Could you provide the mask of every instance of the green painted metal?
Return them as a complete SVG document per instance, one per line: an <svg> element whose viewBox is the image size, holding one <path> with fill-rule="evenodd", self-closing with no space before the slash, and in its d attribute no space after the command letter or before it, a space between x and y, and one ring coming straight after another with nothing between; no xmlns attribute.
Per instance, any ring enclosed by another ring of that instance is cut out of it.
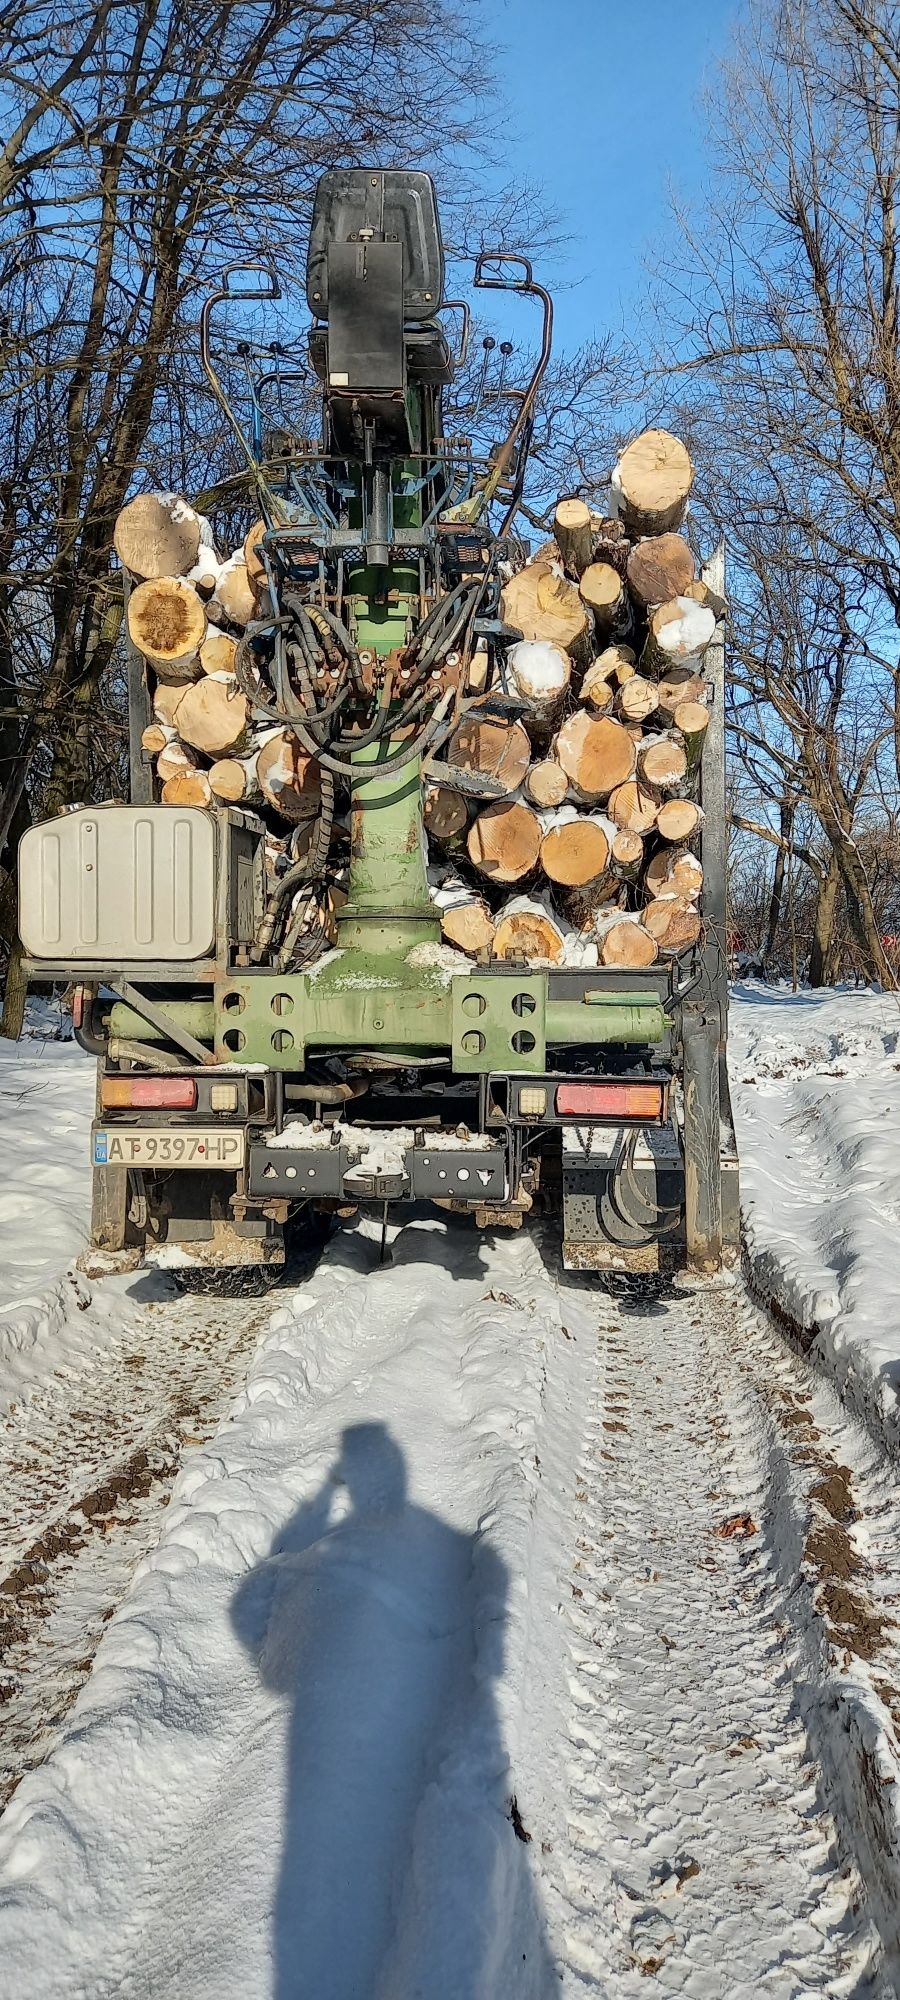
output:
<svg viewBox="0 0 900 2000"><path fill-rule="evenodd" d="M542 1074L546 1065L545 1022L547 994L547 976L536 974L513 977L487 974L455 977L452 982L452 1060L454 1070L463 1074L512 1069Z"/></svg>
<svg viewBox="0 0 900 2000"><path fill-rule="evenodd" d="M351 863L348 901L339 926L341 946L367 950L365 934L356 920L361 916L424 917L426 926L416 925L419 936L438 938L441 929L428 893L421 799L421 769L419 759L380 776L377 767L397 746L393 739L352 754L361 775L352 786Z"/></svg>
<svg viewBox="0 0 900 2000"><path fill-rule="evenodd" d="M158 1003L177 1025L185 1029L199 1041L212 1042L215 1028L215 1008L212 1000L172 1000ZM160 1042L165 1039L163 1032L123 1002L115 1002L109 1016L109 1033L114 1037L139 1041Z"/></svg>
<svg viewBox="0 0 900 2000"><path fill-rule="evenodd" d="M664 1039L667 1020L657 999L615 995L569 1000L547 999L547 975L457 975L447 984L440 968L399 945L400 925L388 952L342 952L317 975L260 973L221 980L213 1001L172 999L165 1004L174 1021L205 1042L214 1042L219 1060L240 1059L294 1072L302 1070L310 1048L370 1049L401 1054L449 1054L458 1073L477 1074L493 1069L538 1072L544 1070L546 1044L653 1045ZM119 1001L111 1008L110 1031L113 1036L154 1043L162 1039L161 1032ZM516 1048L512 1038L523 1032L535 1035L535 1049ZM535 1012L518 1012L514 1003L524 995L535 1000ZM474 1031L484 1038L484 1048L466 1045L465 1037ZM466 1007L474 999L485 1006Z"/></svg>
<svg viewBox="0 0 900 2000"><path fill-rule="evenodd" d="M664 1039L668 1025L661 1003L655 999L640 998L626 999L611 994L600 999L595 996L588 1007L583 1000L552 1000L547 1005L546 1042L553 1044L596 1043L600 1045L655 1045Z"/></svg>

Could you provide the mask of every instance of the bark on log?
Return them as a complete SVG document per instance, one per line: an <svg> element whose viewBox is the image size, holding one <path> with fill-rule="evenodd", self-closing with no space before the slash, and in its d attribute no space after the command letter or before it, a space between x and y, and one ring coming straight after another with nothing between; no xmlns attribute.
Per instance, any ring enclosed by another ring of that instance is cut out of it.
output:
<svg viewBox="0 0 900 2000"><path fill-rule="evenodd" d="M638 765L640 776L648 787L654 787L662 791L670 790L684 779L688 766L687 754L681 739L670 733L664 733L644 741L638 752Z"/></svg>
<svg viewBox="0 0 900 2000"><path fill-rule="evenodd" d="M183 771L172 776L164 783L161 794L162 802L168 805L209 807L211 800L211 790L206 772L198 769Z"/></svg>
<svg viewBox="0 0 900 2000"><path fill-rule="evenodd" d="M205 637L198 652L203 671L208 674L222 672L233 673L238 643L232 637L213 625L208 625Z"/></svg>
<svg viewBox="0 0 900 2000"><path fill-rule="evenodd" d="M593 517L594 542L593 561L606 563L617 570L622 579L626 577L631 545L620 520L604 517Z"/></svg>
<svg viewBox="0 0 900 2000"><path fill-rule="evenodd" d="M565 565L579 577L592 562L593 554L593 531L591 510L581 498L562 498L555 509L554 524L555 539Z"/></svg>
<svg viewBox="0 0 900 2000"><path fill-rule="evenodd" d="M540 902L524 897L517 897L502 906L497 914L492 956L499 960L525 960L529 962L559 963L564 955L564 936L549 912Z"/></svg>
<svg viewBox="0 0 900 2000"><path fill-rule="evenodd" d="M481 701L476 701L468 710L451 738L446 759L451 766L488 779L497 784L502 784L507 793L513 794L522 783L531 759L531 745L526 729L518 722L507 722L481 712Z"/></svg>
<svg viewBox="0 0 900 2000"><path fill-rule="evenodd" d="M657 535L678 529L684 518L694 474L690 457L681 441L663 429L649 429L633 441L622 454L612 475L612 488L616 495L620 517L627 532L633 536Z"/></svg>
<svg viewBox="0 0 900 2000"><path fill-rule="evenodd" d="M578 653L583 649L588 629L588 615L577 587L547 563L530 563L505 584L501 594L501 611L504 622L530 640L542 639L559 646L568 653Z"/></svg>
<svg viewBox="0 0 900 2000"><path fill-rule="evenodd" d="M214 604L220 607L226 620L242 627L256 614L256 597L242 555L230 560L220 572L215 595Z"/></svg>
<svg viewBox="0 0 900 2000"><path fill-rule="evenodd" d="M610 852L609 831L600 818L564 807L545 829L540 850L541 865L549 880L564 887L582 887L606 873Z"/></svg>
<svg viewBox="0 0 900 2000"><path fill-rule="evenodd" d="M265 567L259 552L259 545L268 530L264 520L259 520L250 528L243 545L243 558L251 588L256 593L265 581L266 576Z"/></svg>
<svg viewBox="0 0 900 2000"><path fill-rule="evenodd" d="M653 828L657 816L658 804L655 794L638 780L629 780L617 788L610 796L607 807L609 815L615 825L622 829L643 835Z"/></svg>
<svg viewBox="0 0 900 2000"><path fill-rule="evenodd" d="M558 646L549 642L524 640L510 648L506 661L507 673L514 692L527 706L526 722L534 735L546 735L555 727L562 713L571 674L570 657Z"/></svg>
<svg viewBox="0 0 900 2000"><path fill-rule="evenodd" d="M534 763L526 775L524 788L530 803L542 809L552 809L562 805L568 792L568 778L555 758L550 757Z"/></svg>
<svg viewBox="0 0 900 2000"><path fill-rule="evenodd" d="M178 704L177 715L178 732L184 742L214 759L231 756L247 747L249 739L249 716L247 700L238 688L232 675L217 674L204 676L191 687Z"/></svg>
<svg viewBox="0 0 900 2000"><path fill-rule="evenodd" d="M579 587L582 599L592 612L597 633L604 639L621 623L626 614L628 602L625 585L617 570L607 563L601 562L592 564L583 572Z"/></svg>
<svg viewBox="0 0 900 2000"><path fill-rule="evenodd" d="M184 576L196 563L200 546L201 524L198 516L181 497L155 492L138 496L122 509L116 521L113 536L115 550L124 569L142 580Z"/></svg>
<svg viewBox="0 0 900 2000"><path fill-rule="evenodd" d="M706 704L695 700L687 700L680 703L673 713L674 724L683 737L686 750L689 770L693 770L700 761L706 732L710 719L710 709Z"/></svg>
<svg viewBox="0 0 900 2000"><path fill-rule="evenodd" d="M252 802L260 798L261 792L256 773L256 755L244 758L225 758L217 760L211 765L208 774L211 791L216 798L229 803Z"/></svg>
<svg viewBox="0 0 900 2000"><path fill-rule="evenodd" d="M692 838L700 824L702 817L700 809L693 801L674 799L664 802L658 809L656 817L656 831L662 839L668 842L682 842Z"/></svg>
<svg viewBox="0 0 900 2000"><path fill-rule="evenodd" d="M459 838L466 828L468 816L465 801L460 794L440 785L433 785L426 788L423 806L423 818L427 833L441 844Z"/></svg>
<svg viewBox="0 0 900 2000"><path fill-rule="evenodd" d="M579 709L566 719L555 740L554 751L557 759L579 795L589 801L605 799L616 788L631 777L635 768L635 745L622 725L604 716L597 721L584 709Z"/></svg>
<svg viewBox="0 0 900 2000"><path fill-rule="evenodd" d="M667 533L640 541L633 549L628 561L627 578L632 597L645 610L656 607L686 592L695 579L695 562L689 546L682 536L674 533Z"/></svg>
<svg viewBox="0 0 900 2000"><path fill-rule="evenodd" d="M686 596L680 596L657 608L651 616L647 640L641 660L641 670L652 677L661 678L676 666L696 669L703 657L715 630L715 618L710 610Z"/></svg>
<svg viewBox="0 0 900 2000"><path fill-rule="evenodd" d="M689 586L685 593L699 603L712 610L717 622L728 614L728 604L726 599L716 592L702 579L698 579Z"/></svg>
<svg viewBox="0 0 900 2000"><path fill-rule="evenodd" d="M543 831L536 813L523 803L500 800L488 805L470 827L467 844L470 862L487 878L500 884L517 882L529 875L537 865Z"/></svg>
<svg viewBox="0 0 900 2000"><path fill-rule="evenodd" d="M262 744L257 761L257 777L264 796L270 805L290 821L299 821L319 812L321 804L320 770L315 760L303 752L296 738L287 731L276 731Z"/></svg>
<svg viewBox="0 0 900 2000"><path fill-rule="evenodd" d="M130 595L127 616L129 636L133 644L153 665L158 678L173 680L196 679L202 671L198 655L207 630L206 610L194 587L181 578L169 577L142 582Z"/></svg>

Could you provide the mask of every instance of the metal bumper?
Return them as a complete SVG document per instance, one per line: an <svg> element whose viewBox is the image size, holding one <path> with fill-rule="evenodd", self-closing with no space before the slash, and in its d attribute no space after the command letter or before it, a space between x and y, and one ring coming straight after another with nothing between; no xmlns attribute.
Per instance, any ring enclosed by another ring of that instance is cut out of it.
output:
<svg viewBox="0 0 900 2000"><path fill-rule="evenodd" d="M490 1149L410 1147L403 1153L403 1172L366 1172L364 1156L359 1163L345 1146L283 1148L253 1142L249 1154L249 1194L255 1197L283 1196L295 1200L319 1199L356 1201L366 1199L407 1201L445 1199L480 1205L506 1201L506 1152L497 1146Z"/></svg>

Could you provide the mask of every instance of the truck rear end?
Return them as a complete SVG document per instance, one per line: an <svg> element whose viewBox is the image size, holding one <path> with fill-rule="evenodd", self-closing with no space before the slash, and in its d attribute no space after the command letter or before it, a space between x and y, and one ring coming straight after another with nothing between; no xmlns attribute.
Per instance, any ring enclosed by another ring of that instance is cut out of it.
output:
<svg viewBox="0 0 900 2000"><path fill-rule="evenodd" d="M453 753L465 717L521 717L506 663L522 632L505 621L503 581L524 559L508 530L518 504L541 362L519 399L506 443L479 463L468 440L445 438L439 398L453 367L432 311L442 270L424 176L333 176L314 225L310 260L311 352L324 389L323 445L317 453L296 449L279 491L254 433L253 452L261 508L258 602L237 645L235 681L257 730L279 727L319 777L318 814L271 859L276 826L266 798L241 805L180 803L162 797L146 747L155 669L133 648L131 659L132 804L82 808L28 833L19 857L22 933L32 976L73 984L75 1033L99 1064L93 1145L93 1244L109 1254L137 1250L194 1269L277 1271L292 1217L424 1201L470 1216L477 1227L517 1227L535 1211L559 1221L566 1266L580 1270L714 1269L737 1248L737 1176L725 1073L724 670L721 625L703 663L710 720L690 788L701 809L702 928L688 949L639 967L606 967L593 944L553 963L483 951L473 963L443 938L423 825L423 790L439 786L463 800L463 822L509 792ZM543 366L549 351L550 301L530 277L508 280L500 255L475 280L544 301ZM340 895L334 895L334 830L346 816ZM311 898L332 916L318 931L305 920ZM721 571L706 578L721 597ZM385 226L393 199L399 227Z"/></svg>

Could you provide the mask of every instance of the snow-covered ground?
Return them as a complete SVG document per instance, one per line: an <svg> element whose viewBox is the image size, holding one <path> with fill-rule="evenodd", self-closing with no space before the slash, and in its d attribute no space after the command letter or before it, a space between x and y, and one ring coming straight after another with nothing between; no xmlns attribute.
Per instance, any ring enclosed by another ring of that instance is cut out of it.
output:
<svg viewBox="0 0 900 2000"><path fill-rule="evenodd" d="M900 1451L900 996L856 989L800 993L748 983L733 990L730 1027L730 1070L740 1158L745 1244L755 1287L789 1315L848 1400L895 1451Z"/></svg>
<svg viewBox="0 0 900 2000"><path fill-rule="evenodd" d="M405 1219L379 1269L376 1232L360 1224L337 1235L314 1271L265 1308L180 1302L161 1276L103 1282L84 1295L65 1276L86 1213L90 1064L61 1049L41 1073L44 1114L54 1128L70 1122L68 1173L39 1178L48 1149L35 1142L31 1240L31 1312L61 1284L70 1290L54 1323L0 1347L0 1385L13 1397L3 1489L14 1498L22 1462L54 1464L53 1408L64 1408L65 1514L77 1428L107 1410L118 1425L131 1400L126 1371L164 1365L145 1397L147 1437L176 1441L165 1509L136 1523L132 1492L105 1494L96 1541L133 1536L91 1670L45 1761L21 1780L0 1823L0 1992L29 2000L540 2000L687 1994L705 2000L895 1997L899 1963L900 1664L893 1607L900 1589L900 1514L892 1476L817 1372L751 1307L737 1278L718 1291L619 1301L586 1279L562 1277L551 1241L534 1232L495 1238L434 1214ZM876 1369L889 1361L887 1229L875 1230L892 1166L885 1106L897 1102L891 1003L872 995L792 996L744 988L735 998L732 1051L750 1253L760 1279L808 1329L866 1408ZM207 1377L227 1359L234 1383L203 1425L170 1361L195 1339ZM10 1081L46 1057L26 1046L7 1057ZM24 1516L9 1531L17 1559L30 1528ZM885 1307L878 1328L866 1310L870 1283ZM9 1135L27 1118L11 1087Z"/></svg>

